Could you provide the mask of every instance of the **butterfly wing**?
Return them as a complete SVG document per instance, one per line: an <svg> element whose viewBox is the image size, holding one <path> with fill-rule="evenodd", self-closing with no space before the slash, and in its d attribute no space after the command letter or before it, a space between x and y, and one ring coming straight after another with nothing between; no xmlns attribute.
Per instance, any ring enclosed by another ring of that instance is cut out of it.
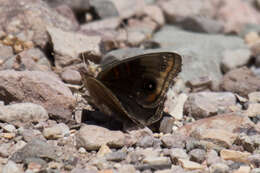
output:
<svg viewBox="0 0 260 173"><path fill-rule="evenodd" d="M155 53L150 53L137 56L118 61L117 60L101 65L102 69L97 78L106 90L110 90L108 94L114 97L106 97L108 107L112 108L114 112L118 111L119 113L126 115L131 119L144 125L149 125L157 121L161 118L164 104L166 97L166 93L169 87L174 83L174 79L181 70L181 56L175 53L169 52L159 52ZM102 97L101 95L96 97ZM103 89L103 91L108 92Z"/></svg>
<svg viewBox="0 0 260 173"><path fill-rule="evenodd" d="M161 118L166 97L166 93L169 87L174 83L174 79L181 70L181 56L175 53L167 52L156 52L158 53L141 54L143 55L136 56L122 60L113 59L101 65L102 69L96 79L92 77L87 77L84 82L95 102L97 107L102 111L108 114L113 114L120 115L120 119L129 118L138 124L149 125L157 121Z"/></svg>

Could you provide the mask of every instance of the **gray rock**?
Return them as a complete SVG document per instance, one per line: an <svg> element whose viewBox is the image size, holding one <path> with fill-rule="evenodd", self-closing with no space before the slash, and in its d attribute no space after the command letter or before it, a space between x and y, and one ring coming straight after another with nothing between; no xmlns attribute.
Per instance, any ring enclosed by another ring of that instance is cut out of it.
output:
<svg viewBox="0 0 260 173"><path fill-rule="evenodd" d="M174 149L170 149L170 156L173 163L176 164L178 163L178 159L185 159L189 160L189 156L188 155L184 149L176 148L172 148Z"/></svg>
<svg viewBox="0 0 260 173"><path fill-rule="evenodd" d="M163 26L165 23L165 21L163 13L161 9L162 8L160 8L156 5L150 4L152 5L146 5L144 8L144 14L146 14L148 16L160 26Z"/></svg>
<svg viewBox="0 0 260 173"><path fill-rule="evenodd" d="M136 152L131 152L127 155L127 159L129 163L133 164L137 164L143 157L142 155Z"/></svg>
<svg viewBox="0 0 260 173"><path fill-rule="evenodd" d="M222 69L225 72L227 72L233 69L244 66L245 65L249 62L251 53L249 49L239 49L235 50L227 50L223 52L223 58L221 63Z"/></svg>
<svg viewBox="0 0 260 173"><path fill-rule="evenodd" d="M3 125L3 130L7 132L16 132L16 130L15 126L11 125L12 124L8 124L4 126Z"/></svg>
<svg viewBox="0 0 260 173"><path fill-rule="evenodd" d="M4 143L0 145L0 155L1 157L8 158L10 154L10 149L12 146L12 144L10 143Z"/></svg>
<svg viewBox="0 0 260 173"><path fill-rule="evenodd" d="M45 139L41 132L38 130L32 129L28 129L20 128L19 127L18 132L23 138L26 142L30 142L32 140L37 138L42 140L44 141Z"/></svg>
<svg viewBox="0 0 260 173"><path fill-rule="evenodd" d="M253 92L258 91L260 90L260 77L254 75L252 71L245 67L241 67L243 68L235 69L230 71L224 76L220 86L222 90L229 91L235 93L236 93L242 96L247 97L249 93Z"/></svg>
<svg viewBox="0 0 260 173"><path fill-rule="evenodd" d="M210 169L210 172L213 173L229 173L230 172L229 168L226 164L222 163L214 163L216 164L212 164L209 169Z"/></svg>
<svg viewBox="0 0 260 173"><path fill-rule="evenodd" d="M249 23L252 24L258 24L259 26L260 21L260 19L259 21L260 16L258 12L253 6L252 4L248 3L250 1L241 1L232 0L228 1L225 1L225 3L221 3L224 1L216 1L214 2L219 2L214 6L219 6L219 8L217 8L217 12L215 18L219 20L223 21L225 28L225 32L228 33L234 32L239 33L245 25ZM232 13L229 12L233 11L232 12Z"/></svg>
<svg viewBox="0 0 260 173"><path fill-rule="evenodd" d="M84 34L84 32L96 31L98 35L100 33L100 35L103 39L104 40L109 38L105 37L106 33L104 30L109 30L111 36L111 32L116 30L118 26L119 26L121 21L119 17L110 17L112 18L107 18L102 20L98 20L86 23L86 24L81 25L81 30ZM98 30L99 32L97 32ZM102 33L103 31L103 35Z"/></svg>
<svg viewBox="0 0 260 173"><path fill-rule="evenodd" d="M251 173L260 173L260 168L255 168L251 170Z"/></svg>
<svg viewBox="0 0 260 173"><path fill-rule="evenodd" d="M92 53L91 54L92 58L96 59L100 59L101 54L99 46L101 42L101 38L98 36L87 36L82 34L70 32L66 32L61 30L58 28L51 27L47 27L47 30L50 36L54 51L55 61L56 66L63 67L71 64L76 62L80 62L80 57L81 53L86 52Z"/></svg>
<svg viewBox="0 0 260 173"><path fill-rule="evenodd" d="M164 147L171 148L184 148L185 144L186 137L178 134L173 134L169 135L165 135L161 138L162 144Z"/></svg>
<svg viewBox="0 0 260 173"><path fill-rule="evenodd" d="M202 13L209 18L213 17L215 13L214 7L212 2L203 0L197 0L193 1L185 0L180 3L176 0L172 0L170 1L160 1L160 3L159 4L163 11L165 15L168 22L173 23L180 23L188 17L201 16ZM178 7L178 8L175 7L179 6ZM171 10L174 9L176 10Z"/></svg>
<svg viewBox="0 0 260 173"><path fill-rule="evenodd" d="M44 128L43 132L43 136L48 139L55 139L62 138L62 137L70 135L70 131L69 127L65 124L64 123L60 123L51 127L45 128Z"/></svg>
<svg viewBox="0 0 260 173"><path fill-rule="evenodd" d="M120 15L119 14L113 2L109 0L98 0L100 1L93 0L89 0L90 6L94 8L96 13L97 14L99 18L103 19L104 18L108 18L116 16Z"/></svg>
<svg viewBox="0 0 260 173"><path fill-rule="evenodd" d="M40 105L35 104L31 103L16 103L18 104L14 104L1 107L0 112L0 120L19 126L24 126L22 125L27 124L35 122L39 123L40 122L45 121L49 118L48 115L47 111Z"/></svg>
<svg viewBox="0 0 260 173"><path fill-rule="evenodd" d="M129 132L131 137L133 141L133 142L136 141L135 143L137 143L137 142L142 140L143 139L147 136L151 136L153 139L153 133L150 129L146 127L146 128L134 130L132 130ZM149 141L149 138L148 139Z"/></svg>
<svg viewBox="0 0 260 173"><path fill-rule="evenodd" d="M77 168L75 168L70 172L73 173L98 173L98 171L93 170L89 170Z"/></svg>
<svg viewBox="0 0 260 173"><path fill-rule="evenodd" d="M195 161L196 162L201 163L205 160L206 156L206 154L205 150L199 149L194 149L189 152L190 158L191 161Z"/></svg>
<svg viewBox="0 0 260 173"><path fill-rule="evenodd" d="M8 61L8 59L12 57L14 54L13 55L13 50L11 46L5 46L7 45L0 44L0 69L2 69L2 65L7 61Z"/></svg>
<svg viewBox="0 0 260 173"><path fill-rule="evenodd" d="M86 11L90 9L90 5L89 0L72 0L74 1L68 0L43 0L45 1L49 4L48 5L52 7L52 8L56 8L57 7L62 3L67 5L77 13L79 12Z"/></svg>
<svg viewBox="0 0 260 173"><path fill-rule="evenodd" d="M23 173L23 170L14 162L10 160L11 161L8 161L6 165L3 167L2 172L3 173Z"/></svg>
<svg viewBox="0 0 260 173"><path fill-rule="evenodd" d="M169 167L170 164L171 166L171 161L169 157L154 157L150 156L152 157L147 157L143 159L143 163L149 167L154 168L152 167L164 169Z"/></svg>
<svg viewBox="0 0 260 173"><path fill-rule="evenodd" d="M179 24L183 29L192 31L197 32L202 32L214 34L223 32L224 31L224 27L223 23L214 19L209 18L200 16L191 16L183 19Z"/></svg>
<svg viewBox="0 0 260 173"><path fill-rule="evenodd" d="M222 132L222 136L214 135L208 136L209 138L221 140L226 143L230 144L230 143L234 142L236 136L235 129L245 128L246 129L255 127L254 123L253 123L248 119L249 118L238 113L229 113L227 114L222 114L218 115L208 118L201 119L194 122L188 124L178 129L176 132L177 133L181 135L188 136L192 133L196 131L199 132L200 135L204 136L203 134L207 134L206 136L210 134L210 133L214 133L214 130L217 130L218 132ZM230 136L224 136L228 134ZM224 127L229 127L227 128L222 128Z"/></svg>
<svg viewBox="0 0 260 173"><path fill-rule="evenodd" d="M140 11L142 11L142 10L145 6L145 4L143 0L139 0L125 1L111 0L109 1L113 2L117 9L120 17L123 18L131 18L129 17L133 16ZM129 8L130 7L132 8Z"/></svg>
<svg viewBox="0 0 260 173"><path fill-rule="evenodd" d="M220 68L221 59L223 51L227 50L240 49L248 49L244 42L241 38L234 36L228 36L213 34L209 35L184 31L172 26L164 26L161 30L154 35L154 41L160 43L162 50L169 51L173 51L178 53L183 56L183 67L180 76L185 82L189 80L203 77L208 76L213 82L213 86L218 86L222 77L221 73Z"/></svg>
<svg viewBox="0 0 260 173"><path fill-rule="evenodd" d="M101 146L102 144L106 144L111 148L119 148L123 147L125 143L124 144L125 137L123 133L119 131L113 131L106 129L105 128L93 125L84 125L86 126L82 126L76 136L77 147L83 147L87 150L98 150Z"/></svg>
<svg viewBox="0 0 260 173"><path fill-rule="evenodd" d="M105 156L106 160L110 161L119 162L123 160L125 160L125 159L127 155L127 153L126 152L118 151L119 152L114 152L106 154Z"/></svg>
<svg viewBox="0 0 260 173"><path fill-rule="evenodd" d="M0 18L9 20L1 20L0 23L2 29L8 33L16 33L17 36L24 36L24 40L31 40L38 46L44 48L48 40L48 36L46 32L46 25L51 26L58 27L64 30L76 30L76 28L70 20L60 15L54 10L49 7L44 1L38 0L21 0L9 1L1 0L0 3L1 4L0 11ZM11 15L15 13L17 15ZM17 26L19 22L19 28ZM37 11L37 13L34 12Z"/></svg>
<svg viewBox="0 0 260 173"><path fill-rule="evenodd" d="M122 165L122 166L118 168L118 173L136 173L136 170L134 166L129 164L126 164Z"/></svg>
<svg viewBox="0 0 260 173"><path fill-rule="evenodd" d="M154 138L151 136L144 136L144 137L140 139L137 143L137 146L145 148L150 147L152 147L154 143Z"/></svg>
<svg viewBox="0 0 260 173"><path fill-rule="evenodd" d="M53 73L49 72L35 71L17 71L5 70L0 72L0 88L2 88L2 92L0 94L0 100L3 100L6 104L18 102L30 102L38 104L44 107L47 111L49 113L57 117L65 119L70 119L76 101L70 90L58 77L58 76Z"/></svg>
<svg viewBox="0 0 260 173"><path fill-rule="evenodd" d="M80 83L81 85L81 80L82 80L81 76L79 72L75 70L73 70L67 69L69 70L64 70L66 71L62 72L61 77L66 83L79 85Z"/></svg>
<svg viewBox="0 0 260 173"><path fill-rule="evenodd" d="M191 93L188 98L185 104L184 108L186 113L193 116L196 119L203 118L219 114L226 112L224 113L232 112L231 107L236 105L236 98L234 94L227 92L200 92L196 93Z"/></svg>
<svg viewBox="0 0 260 173"><path fill-rule="evenodd" d="M41 165L39 166L43 167L47 165L47 162L44 160L40 158L29 157L31 158L26 158L24 162L25 162L26 165L29 165L31 163Z"/></svg>
<svg viewBox="0 0 260 173"><path fill-rule="evenodd" d="M161 132L165 134L170 133L173 131L172 127L173 127L175 120L175 119L171 117L163 116L161 120L160 121L159 132Z"/></svg>
<svg viewBox="0 0 260 173"><path fill-rule="evenodd" d="M58 158L56 150L56 148L52 146L41 140L37 139L33 139L33 140L26 144L24 147L13 154L10 159L16 162L25 162L27 158L40 158L44 159L57 160Z"/></svg>
<svg viewBox="0 0 260 173"><path fill-rule="evenodd" d="M204 150L206 149L204 145L200 140L194 138L190 138L186 140L185 143L186 143L185 147L187 151L190 151L194 149L204 149Z"/></svg>
<svg viewBox="0 0 260 173"><path fill-rule="evenodd" d="M220 157L219 157L217 152L215 150L211 150L207 152L206 159L207 163L209 166L213 164L220 163L221 161Z"/></svg>
<svg viewBox="0 0 260 173"><path fill-rule="evenodd" d="M1 66L0 69L3 70L14 69L18 71L30 70L31 71L50 71L51 69L51 64L47 57L46 56L43 51L38 48L31 48L21 52L15 56L12 57Z"/></svg>
<svg viewBox="0 0 260 173"><path fill-rule="evenodd" d="M249 102L254 103L259 103L260 101L260 92L252 92L248 94Z"/></svg>

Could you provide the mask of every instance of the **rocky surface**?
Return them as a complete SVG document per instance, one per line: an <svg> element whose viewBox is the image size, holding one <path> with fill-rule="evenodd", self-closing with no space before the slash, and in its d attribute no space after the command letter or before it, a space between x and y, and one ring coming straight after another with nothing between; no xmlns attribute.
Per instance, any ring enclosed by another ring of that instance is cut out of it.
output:
<svg viewBox="0 0 260 173"><path fill-rule="evenodd" d="M62 173L70 172L75 173L178 173L260 173L260 4L259 0L246 0L182 0L133 0L129 1L109 0L0 0L0 173L31 173L35 172ZM93 104L93 100L86 89L81 87L84 79L81 75L86 71L92 75L99 71L92 62L103 63L112 58L122 59L149 52L158 51L173 51L182 55L182 70L167 94L163 117L160 121L148 127L139 127L128 122L120 122L113 117L100 112Z"/></svg>

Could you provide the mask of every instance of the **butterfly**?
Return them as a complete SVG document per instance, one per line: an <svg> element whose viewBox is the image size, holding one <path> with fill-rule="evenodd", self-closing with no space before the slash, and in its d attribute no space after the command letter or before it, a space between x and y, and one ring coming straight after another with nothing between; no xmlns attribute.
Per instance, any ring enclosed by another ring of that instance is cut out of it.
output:
<svg viewBox="0 0 260 173"><path fill-rule="evenodd" d="M174 83L174 79L181 70L182 64L182 58L179 54L172 52L156 52L152 53L147 53L125 58L121 61L115 57L109 57L100 63L99 68L99 72L96 77L90 76L83 76L83 82L93 100L96 107L102 112L109 115L116 115L120 120L129 119L137 124L145 126L151 125L161 119L163 113L164 103L166 99L166 94L168 90Z"/></svg>

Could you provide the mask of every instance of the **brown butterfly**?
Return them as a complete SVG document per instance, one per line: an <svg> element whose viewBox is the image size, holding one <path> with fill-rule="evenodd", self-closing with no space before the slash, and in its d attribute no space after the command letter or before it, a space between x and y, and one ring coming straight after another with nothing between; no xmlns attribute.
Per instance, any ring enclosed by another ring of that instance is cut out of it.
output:
<svg viewBox="0 0 260 173"><path fill-rule="evenodd" d="M127 118L138 124L146 126L150 125L161 119L163 111L164 103L166 99L166 93L173 84L175 78L181 70L182 63L182 59L179 54L171 52L158 52L154 53L143 54L121 60L119 60L114 57L105 59L105 61L101 61L100 67L100 71L96 77L87 76L83 77L84 84L88 90L90 95L94 100L94 104L103 112L110 115L117 115L121 120Z"/></svg>

